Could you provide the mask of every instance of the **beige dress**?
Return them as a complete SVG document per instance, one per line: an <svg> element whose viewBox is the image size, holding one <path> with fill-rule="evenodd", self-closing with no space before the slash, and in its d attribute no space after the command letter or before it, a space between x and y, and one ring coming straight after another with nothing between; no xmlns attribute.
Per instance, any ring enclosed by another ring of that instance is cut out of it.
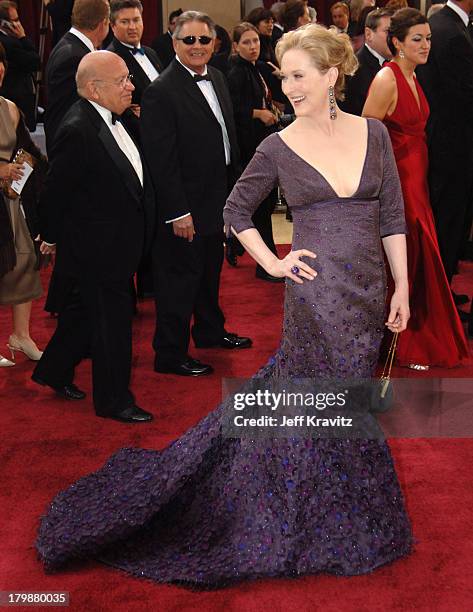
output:
<svg viewBox="0 0 473 612"><path fill-rule="evenodd" d="M39 271L35 269L37 260L34 247L21 205L21 198L11 199L5 197L6 206L10 217L14 238L16 257L16 263L15 268L0 278L0 304L14 305L30 301L41 296L42 292ZM16 134L9 110L7 101L0 96L0 161L10 161L16 142Z"/></svg>

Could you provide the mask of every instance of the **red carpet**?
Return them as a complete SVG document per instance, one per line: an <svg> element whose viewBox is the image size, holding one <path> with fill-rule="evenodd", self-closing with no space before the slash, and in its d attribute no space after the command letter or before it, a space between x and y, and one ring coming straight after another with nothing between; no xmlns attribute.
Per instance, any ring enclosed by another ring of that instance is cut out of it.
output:
<svg viewBox="0 0 473 612"><path fill-rule="evenodd" d="M229 330L253 337L255 348L237 353L213 350L191 350L192 354L215 365L215 375L191 381L152 373L151 336L154 322L152 302L142 303L135 327L133 386L139 405L154 412L156 419L151 426L131 426L96 418L89 397L85 402L67 403L29 381L33 364L20 355L16 367L0 369L1 451L0 591L69 591L71 611L189 611L197 608L206 611L362 611L414 610L456 612L470 610L473 593L473 488L471 478L473 459L473 439L437 439L393 440L391 444L418 543L413 555L366 577L346 578L316 576L295 580L267 580L218 591L197 593L172 586L163 586L139 580L95 563L52 576L44 576L33 546L39 517L54 494L84 474L96 469L117 449L126 445L160 449L217 405L221 396L221 377L250 376L276 348L280 337L283 288L254 280L254 266L246 255L236 270L225 268L222 285L222 300ZM42 302L34 305L33 335L40 346L44 346L56 323L42 311ZM473 293L473 265L464 265L455 289ZM85 361L78 370L76 383L91 395L90 364ZM10 332L9 310L3 307L0 311L0 347L4 347ZM428 375L473 377L473 367L441 372L433 369Z"/></svg>

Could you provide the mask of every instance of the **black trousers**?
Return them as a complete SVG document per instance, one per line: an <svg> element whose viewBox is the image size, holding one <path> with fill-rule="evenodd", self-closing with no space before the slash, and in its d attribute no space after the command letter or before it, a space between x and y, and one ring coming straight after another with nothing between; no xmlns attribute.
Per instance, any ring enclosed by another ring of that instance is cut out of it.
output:
<svg viewBox="0 0 473 612"><path fill-rule="evenodd" d="M224 256L223 247L223 231L209 236L194 236L193 242L174 236L171 222L159 228L153 249L153 263L155 277L156 311L156 329L153 344L156 354L156 365L176 365L183 362L187 356L190 339L190 323L193 315L192 336L196 344L209 344L218 342L224 334L224 316L219 305L219 293L220 275Z"/></svg>
<svg viewBox="0 0 473 612"><path fill-rule="evenodd" d="M255 212L252 216L252 220L256 228L260 234L267 247L277 256L277 250L274 241L271 218L277 202L277 189L273 189L270 193L261 203ZM264 271L262 267L257 264L257 270Z"/></svg>
<svg viewBox="0 0 473 612"><path fill-rule="evenodd" d="M443 144L438 147L433 139L429 149L429 184L431 204L435 220L440 252L449 283L456 271L460 253L471 225L473 202L473 133L471 133L470 144L470 150L465 149L465 155L461 156L455 155L452 163L455 146L449 147Z"/></svg>
<svg viewBox="0 0 473 612"><path fill-rule="evenodd" d="M149 297L154 293L153 273L152 258L151 253L149 252L142 256L136 275L136 292L138 298Z"/></svg>
<svg viewBox="0 0 473 612"><path fill-rule="evenodd" d="M93 399L96 413L100 416L110 416L119 412L135 401L129 389L132 351L132 312L131 279L127 278L123 280L109 280L105 281L83 280L69 283L58 318L57 327L33 373L52 386L62 386L73 382L75 368L85 355L90 353L92 359Z"/></svg>

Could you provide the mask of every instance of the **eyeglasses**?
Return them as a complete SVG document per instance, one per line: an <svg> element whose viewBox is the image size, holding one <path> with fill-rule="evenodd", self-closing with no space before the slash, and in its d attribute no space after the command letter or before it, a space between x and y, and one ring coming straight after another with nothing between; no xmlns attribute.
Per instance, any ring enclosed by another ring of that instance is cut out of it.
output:
<svg viewBox="0 0 473 612"><path fill-rule="evenodd" d="M201 45L207 45L211 43L213 39L213 38L206 36L198 36L198 37L191 35L193 36L186 36L182 38L177 38L177 40L181 40L184 44L189 46L195 44L197 40L198 40Z"/></svg>
<svg viewBox="0 0 473 612"><path fill-rule="evenodd" d="M107 84L111 84L117 86L121 89L125 89L126 85L131 82L132 82L133 78L133 74L128 74L120 79L119 81L106 81L102 79L94 79L95 82L102 82Z"/></svg>

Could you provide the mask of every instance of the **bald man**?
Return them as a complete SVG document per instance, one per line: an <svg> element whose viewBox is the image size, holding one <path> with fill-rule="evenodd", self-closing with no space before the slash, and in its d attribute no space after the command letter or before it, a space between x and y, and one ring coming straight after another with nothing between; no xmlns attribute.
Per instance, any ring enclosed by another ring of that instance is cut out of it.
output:
<svg viewBox="0 0 473 612"><path fill-rule="evenodd" d="M104 50L88 53L81 61L76 76L77 89L81 99L73 105L66 115L53 143L50 155L50 169L40 204L42 251L46 253L56 249L56 270L61 279L60 286L52 286L53 299L59 306L58 326L32 376L35 382L49 387L66 400L81 400L86 394L74 385L74 372L83 355L90 351L92 359L93 399L96 415L129 423L142 423L152 420L152 415L138 407L129 388L131 365L131 323L132 319L131 280L144 250L151 241L154 224L154 197L146 169L136 144L121 123L119 117L130 105L133 88L125 61L115 54Z"/></svg>

